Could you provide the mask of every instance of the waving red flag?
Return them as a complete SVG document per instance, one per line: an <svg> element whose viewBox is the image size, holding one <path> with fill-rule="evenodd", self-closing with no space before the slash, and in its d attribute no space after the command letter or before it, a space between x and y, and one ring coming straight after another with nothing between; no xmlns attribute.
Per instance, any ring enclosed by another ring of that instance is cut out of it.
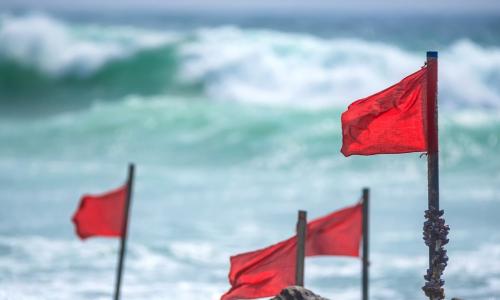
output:
<svg viewBox="0 0 500 300"><path fill-rule="evenodd" d="M362 204L358 204L332 213L324 217L311 221L307 226L306 244L305 245L306 249L305 256L333 255L340 256L348 256L359 257L359 250L362 237Z"/></svg>
<svg viewBox="0 0 500 300"><path fill-rule="evenodd" d="M231 269L229 275L229 280L232 287L227 293L222 296L220 300L249 299L273 296L279 293L283 288L295 284L296 242L296 237L292 237L275 245L259 250L238 255L231 257ZM306 245L306 256L331 255L359 256L359 248L362 235L362 203L346 208L310 222L307 226Z"/></svg>
<svg viewBox="0 0 500 300"><path fill-rule="evenodd" d="M115 237L122 237L123 225L125 214L125 207L127 195L127 185L101 195L84 195L81 200L79 207L72 219L75 225L77 235L82 239L94 236Z"/></svg>
<svg viewBox="0 0 500 300"><path fill-rule="evenodd" d="M415 152L422 152L427 150L426 129L426 86L427 66L408 76L398 83L380 92L366 98L356 101L349 106L347 111L342 114L342 125L343 143L341 151L345 156L357 155L389 154Z"/></svg>
<svg viewBox="0 0 500 300"><path fill-rule="evenodd" d="M263 249L251 252L241 254L231 257L231 269L229 275L229 280L232 288L222 296L220 300L249 299L271 296L278 294L283 288L294 284L295 276L296 242L296 238L294 237Z"/></svg>

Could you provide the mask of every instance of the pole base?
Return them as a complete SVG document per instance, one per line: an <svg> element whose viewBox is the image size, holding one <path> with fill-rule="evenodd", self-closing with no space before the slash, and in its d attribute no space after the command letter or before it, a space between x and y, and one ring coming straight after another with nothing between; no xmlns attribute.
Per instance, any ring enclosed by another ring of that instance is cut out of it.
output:
<svg viewBox="0 0 500 300"><path fill-rule="evenodd" d="M441 276L448 263L447 251L443 247L450 241L447 237L450 230L443 217L444 210L438 210L431 207L430 209L425 211L425 218L428 220L424 222L423 231L423 238L426 244L429 248L431 259L429 263L429 268L424 278L427 281L422 289L427 297L432 300L441 300L445 298L444 291L444 287L445 281L441 279Z"/></svg>

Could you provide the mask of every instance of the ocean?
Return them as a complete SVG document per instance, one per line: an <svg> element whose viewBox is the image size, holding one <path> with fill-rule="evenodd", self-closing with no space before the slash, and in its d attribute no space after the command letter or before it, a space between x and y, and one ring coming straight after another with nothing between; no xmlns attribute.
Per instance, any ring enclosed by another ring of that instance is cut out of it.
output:
<svg viewBox="0 0 500 300"><path fill-rule="evenodd" d="M359 201L362 187L371 188L371 299L425 299L421 290L427 265L427 249L422 239L423 214L427 206L426 158L418 154L342 157L340 115L351 102L386 88L424 65L426 50L439 50L439 101L441 205L450 228L449 263L444 275L447 298L458 297L470 300L500 299L500 41L500 18L496 15L345 15L324 13L296 15L284 13L257 15L222 13L164 13L158 12L121 14L45 12L4 12L0 14L0 299L27 299L111 299L119 243L117 239L94 238L82 242L76 237L71 220L82 194L104 192L124 183L128 162L135 162L137 170L123 285L123 299L218 299L228 288L229 256L261 248L293 235L298 209L306 209L310 220ZM307 258L305 286L330 299L360 299L360 259L343 257Z"/></svg>

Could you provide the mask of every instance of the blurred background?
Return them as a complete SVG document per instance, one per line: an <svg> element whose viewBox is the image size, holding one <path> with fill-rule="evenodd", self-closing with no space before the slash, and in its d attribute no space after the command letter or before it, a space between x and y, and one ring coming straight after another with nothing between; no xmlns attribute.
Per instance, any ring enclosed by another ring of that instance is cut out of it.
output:
<svg viewBox="0 0 500 300"><path fill-rule="evenodd" d="M500 155L500 6L497 1L389 1L265 1L191 1L180 3L150 1L3 1L0 5L0 299L111 299L119 240L101 238L79 241L70 220L82 193L99 193L123 184L128 161L137 163L136 186L132 205L129 244L123 288L123 299L218 299L228 288L229 255L264 247L294 234L297 209L307 209L310 220L359 201L362 186L372 188L371 240L372 244L371 299L424 299L421 289L427 264L427 249L422 239L423 213L427 206L426 158L416 154L345 158L340 154L341 138L340 115L351 101L376 93L423 66L427 50L439 50L439 79L441 170L441 204L450 227L449 265L445 272L447 295L467 299L500 299ZM330 299L360 299L360 260L351 258L325 257L306 259L306 286Z"/></svg>

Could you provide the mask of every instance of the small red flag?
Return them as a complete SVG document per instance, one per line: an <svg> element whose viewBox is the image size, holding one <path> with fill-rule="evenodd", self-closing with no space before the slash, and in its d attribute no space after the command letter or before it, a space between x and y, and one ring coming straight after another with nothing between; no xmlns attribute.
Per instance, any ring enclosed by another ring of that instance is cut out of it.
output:
<svg viewBox="0 0 500 300"><path fill-rule="evenodd" d="M123 224L125 216L125 207L127 195L127 186L125 185L115 190L99 195L84 195L81 199L79 207L72 219L75 225L77 234L82 240L93 236L116 237L121 237L123 234Z"/></svg>
<svg viewBox="0 0 500 300"><path fill-rule="evenodd" d="M390 154L414 152L422 152L427 150L426 129L426 86L427 68L423 67L422 69L408 76L398 83L380 92L366 98L354 101L342 115L342 127L343 143L341 151L345 156L356 155Z"/></svg>
<svg viewBox="0 0 500 300"><path fill-rule="evenodd" d="M294 284L295 278L296 242L296 237L294 237L263 249L251 252L241 254L231 257L231 269L229 275L229 280L232 288L222 296L220 300L249 299L271 296L278 294L283 288Z"/></svg>
<svg viewBox="0 0 500 300"><path fill-rule="evenodd" d="M296 246L296 237L292 237L275 245L259 250L238 255L231 257L231 269L229 275L229 280L232 287L227 293L222 296L220 300L250 299L273 296L279 293L283 288L295 284ZM359 204L340 210L310 222L307 226L306 243L306 256L332 255L359 256L359 250L362 234L362 204Z"/></svg>
<svg viewBox="0 0 500 300"><path fill-rule="evenodd" d="M310 222L307 226L306 245L305 256L333 255L340 256L348 256L359 257L359 250L362 237L362 203L339 210L328 215Z"/></svg>

